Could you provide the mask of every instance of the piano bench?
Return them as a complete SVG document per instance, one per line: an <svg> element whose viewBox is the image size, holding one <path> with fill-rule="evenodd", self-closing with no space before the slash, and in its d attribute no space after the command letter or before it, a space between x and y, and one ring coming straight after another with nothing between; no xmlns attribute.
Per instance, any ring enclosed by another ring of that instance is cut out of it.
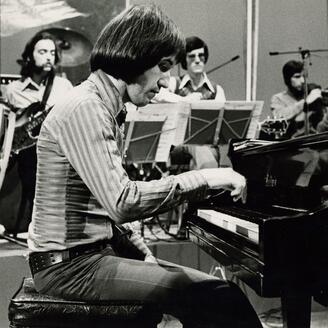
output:
<svg viewBox="0 0 328 328"><path fill-rule="evenodd" d="M102 301L96 302L74 301L69 301L40 294L35 290L32 278L24 278L20 287L10 301L8 315L10 323L9 328L91 328L139 328L155 328L162 318L162 314L156 305L139 301Z"/></svg>

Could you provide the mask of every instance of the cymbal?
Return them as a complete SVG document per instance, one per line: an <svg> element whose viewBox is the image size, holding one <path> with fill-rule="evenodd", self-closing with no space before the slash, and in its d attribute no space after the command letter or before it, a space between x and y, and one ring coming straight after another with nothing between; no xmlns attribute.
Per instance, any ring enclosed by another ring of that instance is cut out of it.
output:
<svg viewBox="0 0 328 328"><path fill-rule="evenodd" d="M86 63L89 59L90 54L93 46L89 39L85 36L79 32L74 30L67 27L54 27L43 30L42 32L47 32L55 37L61 50L61 59L58 65L62 67L74 67Z"/></svg>

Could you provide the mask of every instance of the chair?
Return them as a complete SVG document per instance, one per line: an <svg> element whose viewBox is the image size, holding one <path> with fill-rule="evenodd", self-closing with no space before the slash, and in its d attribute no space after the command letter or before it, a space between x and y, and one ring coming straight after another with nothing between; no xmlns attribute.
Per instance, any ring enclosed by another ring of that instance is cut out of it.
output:
<svg viewBox="0 0 328 328"><path fill-rule="evenodd" d="M81 301L69 301L62 299L39 294L34 287L33 278L24 278L18 290L10 301L8 315L10 323L9 328L104 328L155 328L162 318L162 314L156 304L139 301L128 301L120 300L91 302Z"/></svg>

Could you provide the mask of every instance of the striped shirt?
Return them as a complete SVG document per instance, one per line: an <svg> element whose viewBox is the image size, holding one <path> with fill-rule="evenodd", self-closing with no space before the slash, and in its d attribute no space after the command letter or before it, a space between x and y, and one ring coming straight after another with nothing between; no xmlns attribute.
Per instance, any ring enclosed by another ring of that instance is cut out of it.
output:
<svg viewBox="0 0 328 328"><path fill-rule="evenodd" d="M130 180L122 165L123 133L117 124L115 117L124 105L120 94L109 76L98 70L90 75L87 80L75 88L63 99L57 103L45 120L38 139L37 148L38 158L36 192L32 220L29 227L28 246L33 251L59 250L112 237L112 228L110 219L119 223L129 222L165 212L187 200L201 199L205 196L208 186L201 173L195 171L148 182ZM96 209L101 207L109 216L97 217L80 212ZM146 254L149 250L134 237L135 242Z"/></svg>

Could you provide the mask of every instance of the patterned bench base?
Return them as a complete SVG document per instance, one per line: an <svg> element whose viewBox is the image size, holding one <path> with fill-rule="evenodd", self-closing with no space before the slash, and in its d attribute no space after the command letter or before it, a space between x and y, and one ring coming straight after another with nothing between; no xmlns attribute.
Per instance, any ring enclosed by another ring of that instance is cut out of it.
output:
<svg viewBox="0 0 328 328"><path fill-rule="evenodd" d="M96 302L91 303L82 301L67 301L62 299L41 295L35 291L32 278L24 278L21 286L11 300L9 306L9 314L10 328L104 328L155 328L162 318L162 315L155 304L144 303L139 301L118 301Z"/></svg>

